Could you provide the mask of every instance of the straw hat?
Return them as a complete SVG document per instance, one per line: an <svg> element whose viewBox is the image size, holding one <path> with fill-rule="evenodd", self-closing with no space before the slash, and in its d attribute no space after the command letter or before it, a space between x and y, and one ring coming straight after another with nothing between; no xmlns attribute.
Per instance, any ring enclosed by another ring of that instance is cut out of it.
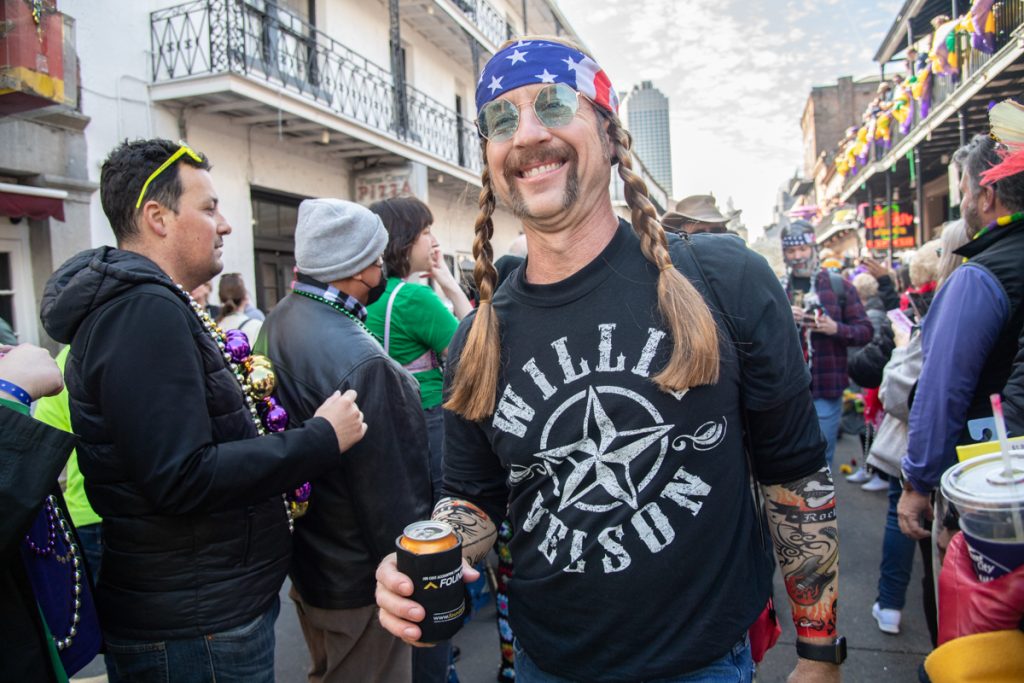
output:
<svg viewBox="0 0 1024 683"><path fill-rule="evenodd" d="M686 222L698 222L716 224L726 224L729 219L722 214L717 207L714 196L710 195L693 195L680 200L676 205L675 210L667 212L662 216L661 222L668 227L677 227Z"/></svg>

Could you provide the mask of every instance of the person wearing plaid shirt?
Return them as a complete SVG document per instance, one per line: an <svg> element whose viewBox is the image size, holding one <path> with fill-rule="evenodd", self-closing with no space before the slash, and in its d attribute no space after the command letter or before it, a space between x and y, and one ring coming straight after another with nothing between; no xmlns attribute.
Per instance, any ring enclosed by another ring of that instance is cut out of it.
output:
<svg viewBox="0 0 1024 683"><path fill-rule="evenodd" d="M873 328L854 287L838 275L819 266L813 226L799 219L783 229L781 237L787 272L784 285L792 307L794 321L800 329L801 344L811 373L811 390L820 427L827 440L827 460L831 468L838 434L842 408L842 393L849 383L847 368L847 348L866 345L872 338Z"/></svg>

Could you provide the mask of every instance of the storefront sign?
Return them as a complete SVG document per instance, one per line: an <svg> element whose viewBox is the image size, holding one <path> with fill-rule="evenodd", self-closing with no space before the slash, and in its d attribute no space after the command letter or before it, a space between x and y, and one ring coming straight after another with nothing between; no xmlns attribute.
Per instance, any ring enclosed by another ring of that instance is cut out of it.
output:
<svg viewBox="0 0 1024 683"><path fill-rule="evenodd" d="M405 166L369 171L355 176L354 183L354 191L355 201L364 205L368 205L381 200L404 196L417 197L426 202L426 169L423 165L413 163Z"/></svg>
<svg viewBox="0 0 1024 683"><path fill-rule="evenodd" d="M872 214L866 217L864 221L865 229L865 244L869 249L884 250L890 248L890 240L889 221L885 207L876 204ZM891 217L892 233L891 246L895 249L911 248L915 246L914 225L914 214L900 211L899 205L893 204L891 208Z"/></svg>

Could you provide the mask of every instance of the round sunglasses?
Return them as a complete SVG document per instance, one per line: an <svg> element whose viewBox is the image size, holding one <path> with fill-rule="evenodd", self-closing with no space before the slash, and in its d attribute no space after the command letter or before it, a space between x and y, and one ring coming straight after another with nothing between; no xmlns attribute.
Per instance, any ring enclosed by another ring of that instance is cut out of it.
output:
<svg viewBox="0 0 1024 683"><path fill-rule="evenodd" d="M571 123L579 109L579 93L564 83L554 83L541 89L531 104L539 122L548 129L563 127ZM520 107L507 100L497 99L486 104L480 109L476 121L481 136L492 142L503 142L512 138L517 131L520 121Z"/></svg>

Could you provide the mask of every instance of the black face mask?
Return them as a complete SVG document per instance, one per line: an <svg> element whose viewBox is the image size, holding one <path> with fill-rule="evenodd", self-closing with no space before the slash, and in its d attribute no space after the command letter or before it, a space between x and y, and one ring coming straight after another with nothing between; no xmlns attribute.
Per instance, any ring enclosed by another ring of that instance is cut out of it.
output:
<svg viewBox="0 0 1024 683"><path fill-rule="evenodd" d="M366 306L369 306L376 302L384 293L387 286L387 279L382 270L380 274L380 278L378 284L368 289Z"/></svg>

